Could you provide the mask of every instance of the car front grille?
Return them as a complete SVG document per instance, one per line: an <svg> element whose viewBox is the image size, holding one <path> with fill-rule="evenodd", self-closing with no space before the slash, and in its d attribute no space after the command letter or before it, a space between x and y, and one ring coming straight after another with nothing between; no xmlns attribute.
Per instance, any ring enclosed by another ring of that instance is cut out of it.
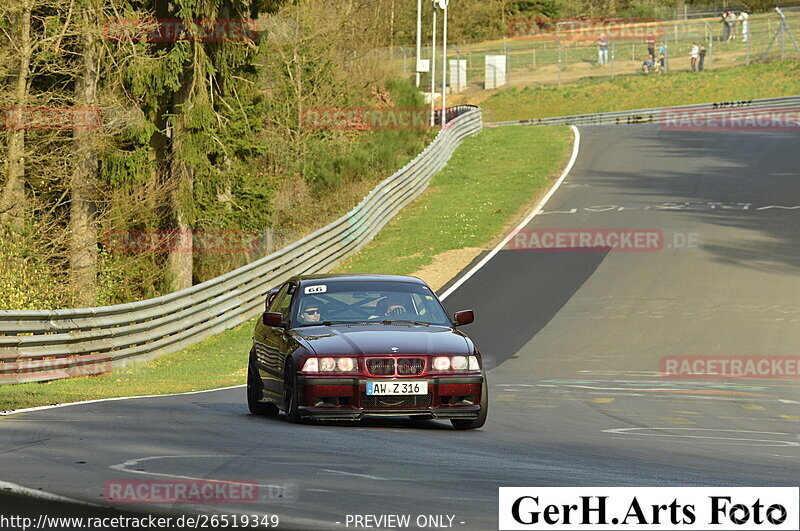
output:
<svg viewBox="0 0 800 531"><path fill-rule="evenodd" d="M431 392L425 395L383 396L369 396L361 392L361 406L364 408L397 408L420 407L430 407L432 400Z"/></svg>
<svg viewBox="0 0 800 531"><path fill-rule="evenodd" d="M397 375L420 375L424 370L425 366L425 362L424 358L397 358Z"/></svg>
<svg viewBox="0 0 800 531"><path fill-rule="evenodd" d="M425 369L425 358L421 357L399 357L397 358L385 357L379 358L368 358L366 361L366 366L369 373L375 376L410 376L419 375L423 373Z"/></svg>
<svg viewBox="0 0 800 531"><path fill-rule="evenodd" d="M367 367L370 374L378 376L390 376L395 374L395 363L393 358L373 358L366 361Z"/></svg>

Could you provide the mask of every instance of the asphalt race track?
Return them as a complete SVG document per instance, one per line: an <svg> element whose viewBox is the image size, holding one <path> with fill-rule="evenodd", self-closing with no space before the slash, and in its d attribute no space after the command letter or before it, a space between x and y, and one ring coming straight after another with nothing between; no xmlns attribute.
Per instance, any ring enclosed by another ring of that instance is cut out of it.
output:
<svg viewBox="0 0 800 531"><path fill-rule="evenodd" d="M445 422L370 421L358 424L293 424L248 415L243 388L188 395L96 403L0 417L0 480L104 505L103 490L106 481L181 477L258 482L262 499L250 504L128 505L123 508L151 512L242 514L280 514L283 528L345 529L347 514L396 514L453 516L453 529L497 529L499 486L796 486L800 472L800 389L797 379L759 379L663 378L661 358L672 356L797 356L800 352L800 134L793 132L666 132L655 126L581 128L580 154L569 176L528 227L532 229L632 229L662 233L661 248L636 253L602 250L502 250L444 302L449 312L473 307L477 321L465 329L477 343L489 365L491 408L485 428L470 432L455 431Z"/></svg>

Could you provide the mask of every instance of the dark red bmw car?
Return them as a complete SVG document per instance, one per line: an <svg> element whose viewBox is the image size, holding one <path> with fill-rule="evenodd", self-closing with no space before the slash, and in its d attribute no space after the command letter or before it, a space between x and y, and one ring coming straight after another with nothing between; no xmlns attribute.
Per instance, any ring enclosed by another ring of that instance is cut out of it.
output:
<svg viewBox="0 0 800 531"><path fill-rule="evenodd" d="M257 415L276 415L283 409L288 420L294 422L301 418L355 420L370 416L407 416L450 420L457 430L483 427L488 409L487 385L480 354L471 340L457 328L473 321L472 310L457 312L451 322L434 292L421 280L413 277L378 275L314 275L295 277L270 292L265 313L256 326L248 365L247 398L250 412Z"/></svg>

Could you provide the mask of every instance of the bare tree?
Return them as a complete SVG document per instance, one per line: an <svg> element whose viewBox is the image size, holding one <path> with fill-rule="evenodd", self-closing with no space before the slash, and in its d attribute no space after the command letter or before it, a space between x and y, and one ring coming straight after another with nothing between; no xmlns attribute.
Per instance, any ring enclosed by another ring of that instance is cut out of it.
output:
<svg viewBox="0 0 800 531"><path fill-rule="evenodd" d="M6 182L0 200L0 222L14 226L19 226L23 223L26 211L25 174L25 128L23 123L9 129L7 139ZM9 14L12 23L10 31L17 31L16 35L5 35L17 55L16 70L13 75L13 107L11 113L22 113L28 101L30 66L33 49L31 30L31 18L33 7L33 0L21 0ZM10 120L22 118L18 115Z"/></svg>
<svg viewBox="0 0 800 531"><path fill-rule="evenodd" d="M97 186L98 162L97 152L93 142L92 126L98 120L98 63L100 59L101 48L98 41L100 29L99 18L100 10L96 0L89 0L80 12L82 30L81 47L81 72L76 84L75 97L77 105L93 123L88 123L76 128L74 134L75 163L73 168L70 185L70 225L69 256L71 280L75 294L75 303L81 306L93 306L96 302L97 252L97 230L94 218L94 197Z"/></svg>

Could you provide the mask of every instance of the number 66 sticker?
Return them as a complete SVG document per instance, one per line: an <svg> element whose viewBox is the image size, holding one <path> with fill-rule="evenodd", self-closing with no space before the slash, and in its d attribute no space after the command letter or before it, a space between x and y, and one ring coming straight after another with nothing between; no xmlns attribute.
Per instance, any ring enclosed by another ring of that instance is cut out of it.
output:
<svg viewBox="0 0 800 531"><path fill-rule="evenodd" d="M324 293L328 290L326 285L317 285L315 286L309 286L305 287L304 293L307 294L315 294Z"/></svg>

